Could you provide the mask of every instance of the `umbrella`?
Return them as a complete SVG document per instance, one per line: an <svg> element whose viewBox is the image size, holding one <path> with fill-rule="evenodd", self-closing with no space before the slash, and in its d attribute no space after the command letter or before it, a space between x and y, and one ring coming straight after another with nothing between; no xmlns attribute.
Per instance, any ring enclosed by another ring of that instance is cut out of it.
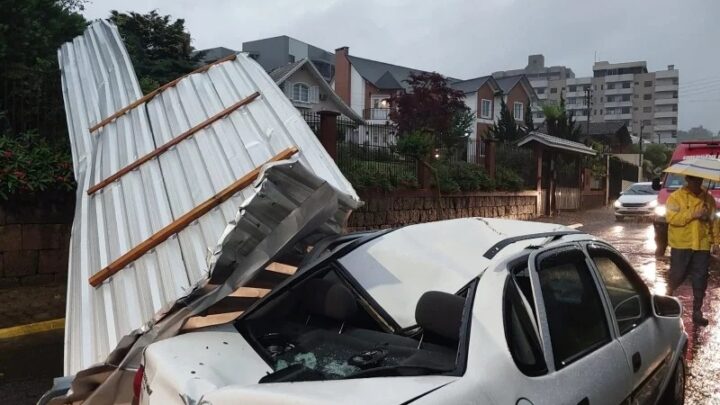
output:
<svg viewBox="0 0 720 405"><path fill-rule="evenodd" d="M691 158L683 160L672 165L665 169L664 171L668 173L673 173L686 176L692 176L710 180L714 182L720 182L720 159L714 158L703 157L701 158Z"/></svg>

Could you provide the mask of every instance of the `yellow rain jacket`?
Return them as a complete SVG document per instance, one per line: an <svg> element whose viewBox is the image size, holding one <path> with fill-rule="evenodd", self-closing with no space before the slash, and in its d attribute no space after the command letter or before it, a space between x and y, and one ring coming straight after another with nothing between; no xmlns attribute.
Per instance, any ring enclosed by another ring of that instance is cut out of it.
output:
<svg viewBox="0 0 720 405"><path fill-rule="evenodd" d="M666 218L668 225L668 241L671 248L710 251L711 245L720 243L720 222L716 221L715 210L715 199L704 190L698 197L685 187L682 188L673 192L669 197L666 204ZM703 207L704 204L710 212L711 222L691 218L694 212Z"/></svg>

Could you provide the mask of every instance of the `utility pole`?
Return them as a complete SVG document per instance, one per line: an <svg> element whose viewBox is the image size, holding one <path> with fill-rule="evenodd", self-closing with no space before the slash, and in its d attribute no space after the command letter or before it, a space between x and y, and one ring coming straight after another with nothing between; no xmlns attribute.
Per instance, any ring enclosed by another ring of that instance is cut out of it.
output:
<svg viewBox="0 0 720 405"><path fill-rule="evenodd" d="M586 135L589 139L590 136L590 119L591 109L590 111L591 105L591 86L589 86L585 88L585 103L587 110Z"/></svg>
<svg viewBox="0 0 720 405"><path fill-rule="evenodd" d="M640 127L639 142L639 155L638 159L639 163L638 168L638 181L642 181L642 173L643 151L643 130L644 126L642 123Z"/></svg>

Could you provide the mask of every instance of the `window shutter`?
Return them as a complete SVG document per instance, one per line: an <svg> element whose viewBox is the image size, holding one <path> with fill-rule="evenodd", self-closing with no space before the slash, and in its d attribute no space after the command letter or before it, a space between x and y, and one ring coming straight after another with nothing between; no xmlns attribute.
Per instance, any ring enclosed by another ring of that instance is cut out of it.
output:
<svg viewBox="0 0 720 405"><path fill-rule="evenodd" d="M317 86L311 86L309 92L310 92L309 97L309 102L312 103L319 103L319 87Z"/></svg>
<svg viewBox="0 0 720 405"><path fill-rule="evenodd" d="M287 99L293 100L293 89L294 83L293 83L289 81L285 81L284 84L284 89L285 95L289 98Z"/></svg>

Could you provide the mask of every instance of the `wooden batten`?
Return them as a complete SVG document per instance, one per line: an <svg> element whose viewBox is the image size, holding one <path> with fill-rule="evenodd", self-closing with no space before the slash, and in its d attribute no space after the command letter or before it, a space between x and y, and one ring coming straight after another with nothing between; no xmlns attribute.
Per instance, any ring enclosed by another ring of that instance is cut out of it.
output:
<svg viewBox="0 0 720 405"><path fill-rule="evenodd" d="M166 226L89 278L89 282L94 288L166 240L171 236L181 231L194 221L210 211L255 181L259 174L262 166L259 166L210 198ZM268 160L265 164L288 159L299 151L296 147L289 147Z"/></svg>
<svg viewBox="0 0 720 405"><path fill-rule="evenodd" d="M235 60L238 55L233 54L203 66L160 87L145 95L139 99L122 108L99 122L88 129L91 134L114 120L130 111L140 105L149 101L163 91L171 87L174 87L181 80L192 74L205 72L212 66L223 62Z"/></svg>
<svg viewBox="0 0 720 405"><path fill-rule="evenodd" d="M147 154L136 160L100 182L92 186L87 190L87 194L91 195L117 180L126 174L136 169L148 161L164 153L174 146L220 119L225 117L234 111L243 106L248 104L257 98L261 93L256 92L195 126L181 134Z"/></svg>

